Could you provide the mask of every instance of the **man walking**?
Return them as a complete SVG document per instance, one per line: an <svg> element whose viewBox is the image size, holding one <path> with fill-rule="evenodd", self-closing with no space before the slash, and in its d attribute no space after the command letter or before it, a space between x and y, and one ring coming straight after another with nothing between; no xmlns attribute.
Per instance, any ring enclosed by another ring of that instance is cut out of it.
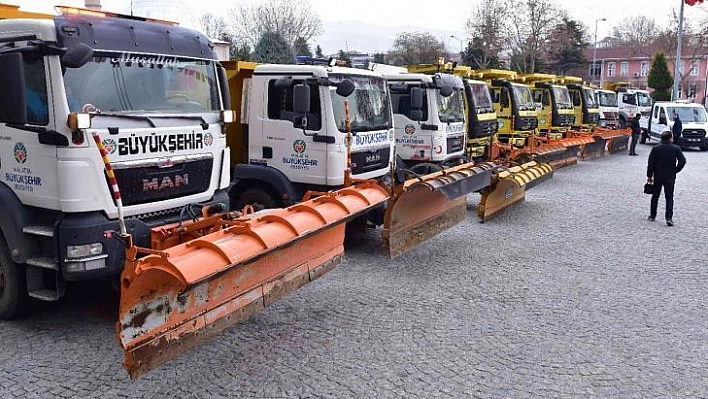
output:
<svg viewBox="0 0 708 399"><path fill-rule="evenodd" d="M677 112L675 110L673 113L673 118L674 122L672 127L673 139L674 144L680 145L679 141L680 141L682 133L682 122Z"/></svg>
<svg viewBox="0 0 708 399"><path fill-rule="evenodd" d="M653 148L649 154L647 172L647 182L653 184L653 191L651 199L649 221L654 221L657 214L658 200L663 186L666 203L665 217L667 226L673 226L673 198L676 175L683 169L686 163L686 159L682 152L681 148L671 143L672 136L672 132L666 131L661 134L661 143Z"/></svg>
<svg viewBox="0 0 708 399"><path fill-rule="evenodd" d="M631 142L629 151L629 155L634 156L638 155L635 150L636 145L638 140L641 133L641 130L639 122L641 118L641 114L637 113L635 117L630 119L631 137Z"/></svg>

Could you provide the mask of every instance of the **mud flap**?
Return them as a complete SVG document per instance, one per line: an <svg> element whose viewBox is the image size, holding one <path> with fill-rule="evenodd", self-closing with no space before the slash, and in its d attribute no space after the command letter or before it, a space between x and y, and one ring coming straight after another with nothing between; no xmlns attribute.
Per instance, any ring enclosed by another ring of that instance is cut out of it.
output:
<svg viewBox="0 0 708 399"><path fill-rule="evenodd" d="M469 163L453 167L418 178L408 180L394 188L394 195L389 201L384 218L383 240L391 258L404 253L430 238L462 221L466 215L466 195L484 189L490 185L492 173L500 166L491 162Z"/></svg>
<svg viewBox="0 0 708 399"><path fill-rule="evenodd" d="M548 164L538 163L533 161L509 169L498 173L493 182L482 194L482 199L477 209L478 215L483 222L507 207L517 202L524 200L526 191L553 177L553 168Z"/></svg>
<svg viewBox="0 0 708 399"><path fill-rule="evenodd" d="M333 269L342 260L345 222L385 202L389 194L374 182L367 183L329 193L285 209L277 209L242 220L222 221L223 228L202 237L159 251L130 246L127 251L126 266L121 277L121 297L117 327L118 339L125 352L125 367L131 377L135 378L181 354L232 325L242 321L282 297ZM145 257L137 258L139 253L149 253Z"/></svg>

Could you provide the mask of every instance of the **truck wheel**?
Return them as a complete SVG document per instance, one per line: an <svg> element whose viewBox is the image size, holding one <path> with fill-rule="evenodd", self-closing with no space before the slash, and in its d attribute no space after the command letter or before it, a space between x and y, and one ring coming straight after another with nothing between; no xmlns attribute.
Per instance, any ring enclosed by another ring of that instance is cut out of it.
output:
<svg viewBox="0 0 708 399"><path fill-rule="evenodd" d="M248 188L238 198L236 202L237 206L236 210L242 210L245 206L250 205L257 211L268 209L277 208L281 206L280 202L266 190L259 188Z"/></svg>
<svg viewBox="0 0 708 399"><path fill-rule="evenodd" d="M443 168L438 165L430 163L425 162L421 163L415 165L410 168L410 171L420 176L422 176L443 170Z"/></svg>
<svg viewBox="0 0 708 399"><path fill-rule="evenodd" d="M4 237L0 236L0 319L9 320L23 315L26 311L29 300L27 293L27 288L24 268L12 261Z"/></svg>
<svg viewBox="0 0 708 399"><path fill-rule="evenodd" d="M619 121L619 125L621 129L627 128L627 122L624 118L620 118Z"/></svg>
<svg viewBox="0 0 708 399"><path fill-rule="evenodd" d="M700 146L699 149L701 151L708 151L708 146Z"/></svg>

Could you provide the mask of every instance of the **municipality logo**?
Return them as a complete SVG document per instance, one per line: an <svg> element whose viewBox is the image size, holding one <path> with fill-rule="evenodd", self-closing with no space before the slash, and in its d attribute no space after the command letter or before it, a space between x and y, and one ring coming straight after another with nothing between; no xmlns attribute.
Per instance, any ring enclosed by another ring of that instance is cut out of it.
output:
<svg viewBox="0 0 708 399"><path fill-rule="evenodd" d="M307 147L306 142L303 140L296 140L293 144L293 149L296 153L301 154L305 152Z"/></svg>
<svg viewBox="0 0 708 399"><path fill-rule="evenodd" d="M111 154L115 152L117 148L117 144L115 140L109 138L102 141L104 148L107 153Z"/></svg>
<svg viewBox="0 0 708 399"><path fill-rule="evenodd" d="M14 149L14 155L15 159L18 163L23 164L26 162L27 158L27 150L25 146L22 142L19 142L15 144Z"/></svg>
<svg viewBox="0 0 708 399"><path fill-rule="evenodd" d="M213 143L213 137L211 133L205 133L203 137L204 144L207 146L211 146Z"/></svg>
<svg viewBox="0 0 708 399"><path fill-rule="evenodd" d="M413 124L409 124L405 126L404 131L407 135L411 135L415 133L415 127Z"/></svg>

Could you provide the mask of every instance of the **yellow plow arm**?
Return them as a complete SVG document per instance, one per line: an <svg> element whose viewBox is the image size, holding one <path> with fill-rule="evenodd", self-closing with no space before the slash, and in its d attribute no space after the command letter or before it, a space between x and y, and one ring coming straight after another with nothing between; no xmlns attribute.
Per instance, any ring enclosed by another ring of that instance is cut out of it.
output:
<svg viewBox="0 0 708 399"><path fill-rule="evenodd" d="M162 249L143 249L133 246L129 235L125 269L121 277L121 296L116 335L125 353L124 365L131 377L135 378L186 351L230 326L243 320L290 292L326 273L337 265L342 257L346 221L385 203L389 193L374 182L369 181L318 197L284 209L277 209L234 221L220 219L207 230L208 234ZM177 226L173 235L160 228L156 235L168 242L189 227ZM161 244L153 235L153 247ZM139 258L140 252L148 255Z"/></svg>
<svg viewBox="0 0 708 399"><path fill-rule="evenodd" d="M483 222L499 212L517 202L525 200L525 191L553 177L553 168L548 164L532 161L498 172L492 183L487 189L482 192L482 198L477 209L478 215Z"/></svg>
<svg viewBox="0 0 708 399"><path fill-rule="evenodd" d="M491 161L480 163L467 163L406 181L396 186L385 213L383 235L384 245L388 247L390 258L395 257L413 248L422 242L457 224L466 217L466 195L484 189L490 185L492 174L499 166Z"/></svg>

